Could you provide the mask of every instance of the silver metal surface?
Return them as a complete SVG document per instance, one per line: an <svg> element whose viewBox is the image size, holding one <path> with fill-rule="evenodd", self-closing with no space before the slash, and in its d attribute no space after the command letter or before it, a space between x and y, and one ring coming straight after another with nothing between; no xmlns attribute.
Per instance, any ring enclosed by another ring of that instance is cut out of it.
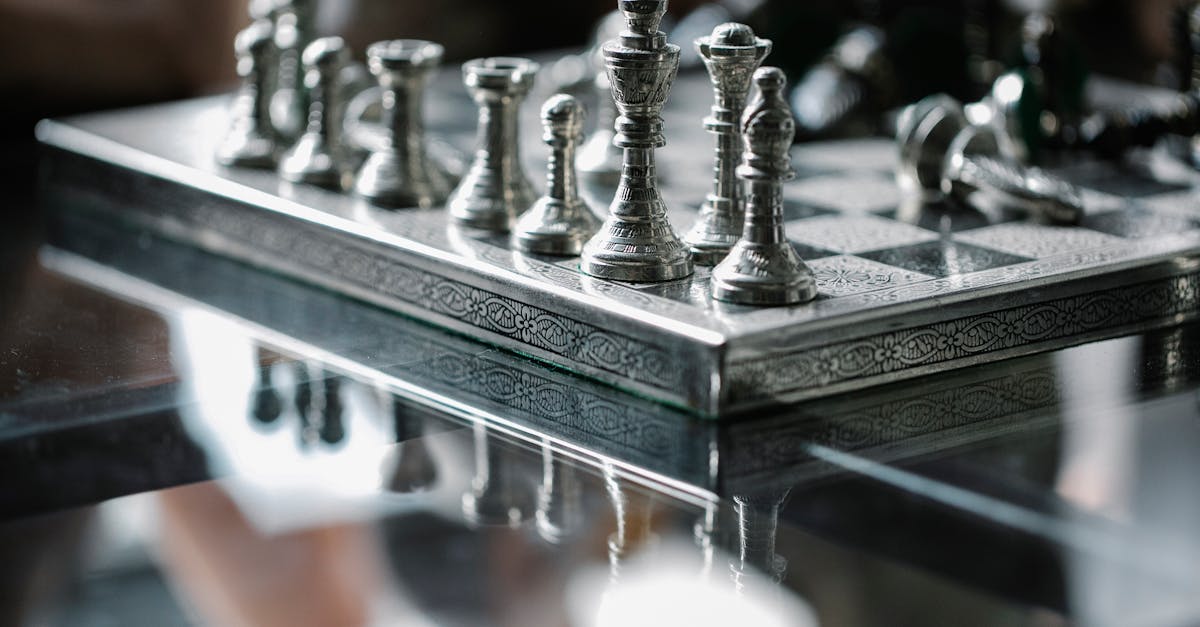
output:
<svg viewBox="0 0 1200 627"><path fill-rule="evenodd" d="M305 72L304 86L308 90L309 111L307 128L298 141L280 160L279 175L285 180L316 185L340 190L348 185L351 174L349 159L341 140L341 120L339 114L342 109L340 77L350 58L350 53L341 37L330 37L316 40L305 49L302 59Z"/></svg>
<svg viewBox="0 0 1200 627"><path fill-rule="evenodd" d="M783 207L783 183L794 177L788 153L795 133L795 121L782 93L786 81L783 72L777 68L767 67L758 69L753 78L758 91L756 99L747 107L743 121L744 145L743 159L736 174L749 184L744 233L725 259L713 269L711 286L713 299L752 306L794 304L810 301L818 295L813 273L794 250L786 234Z"/></svg>
<svg viewBox="0 0 1200 627"><path fill-rule="evenodd" d="M377 205L392 207L430 207L444 202L451 188L449 176L428 156L424 128L424 101L426 84L441 62L444 48L436 43L419 40L394 40L373 44L367 51L369 69L382 87L382 107L383 126L386 130L385 142L374 149L357 174L354 190L357 195Z"/></svg>
<svg viewBox="0 0 1200 627"><path fill-rule="evenodd" d="M276 136L269 120L269 103L270 93L268 87L269 66L273 61L272 26L269 22L260 20L253 23L237 35L234 45L241 85L231 107L229 127L224 139L214 155L221 165L240 167L275 168L278 147Z"/></svg>
<svg viewBox="0 0 1200 627"><path fill-rule="evenodd" d="M512 235L512 246L521 252L560 256L577 256L585 243L598 231L601 221L579 195L575 169L575 152L583 134L584 109L574 97L560 94L547 101L541 111L544 130L544 141L552 148L548 162L547 191L519 220Z"/></svg>
<svg viewBox="0 0 1200 627"><path fill-rule="evenodd" d="M742 235L745 217L743 189L735 171L741 152L741 120L753 74L771 49L771 41L756 37L751 27L740 24L730 23L717 26L709 36L698 39L695 44L713 83L714 103L710 115L704 119L704 129L716 136L716 150L712 188L700 208L699 218L683 239L689 246L694 264L713 266L724 259Z"/></svg>
<svg viewBox="0 0 1200 627"><path fill-rule="evenodd" d="M500 233L508 233L519 215L529 209L538 197L524 172L520 160L520 136L519 115L522 104L531 90L540 66L531 60L520 58L493 57L468 61L462 67L464 84L479 109L476 153L472 164L447 203L449 213L456 223L463 226Z"/></svg>
<svg viewBox="0 0 1200 627"><path fill-rule="evenodd" d="M617 120L614 143L625 150L621 179L607 219L598 234L584 246L580 267L584 273L600 278L626 282L658 282L683 278L694 273L689 252L672 227L658 185L654 151L666 144L661 114L678 71L680 49L677 45L666 43L665 36L658 28L666 9L666 1L620 0L618 4L628 22L629 29L604 46L603 52L615 102L621 115Z"/></svg>

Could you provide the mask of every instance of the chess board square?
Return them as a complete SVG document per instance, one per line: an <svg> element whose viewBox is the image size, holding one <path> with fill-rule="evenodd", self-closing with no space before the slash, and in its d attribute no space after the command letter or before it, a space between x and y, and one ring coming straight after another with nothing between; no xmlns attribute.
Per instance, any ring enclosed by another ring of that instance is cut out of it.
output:
<svg viewBox="0 0 1200 627"><path fill-rule="evenodd" d="M862 174L829 176L819 176L804 178L789 184L785 187L785 197L792 200L830 208L849 213L865 213L885 210L896 207L900 201L900 191L893 178L871 173Z"/></svg>
<svg viewBox="0 0 1200 627"><path fill-rule="evenodd" d="M984 211L965 204L945 201L905 203L899 207L875 213L881 217L902 222L940 233L955 233L1002 223L1020 220L1024 218L1021 213L1011 209L1001 207Z"/></svg>
<svg viewBox="0 0 1200 627"><path fill-rule="evenodd" d="M1171 214L1200 218L1200 196L1193 189L1148 197L1139 201L1141 206L1158 213Z"/></svg>
<svg viewBox="0 0 1200 627"><path fill-rule="evenodd" d="M863 253L862 257L929 276L942 277L966 274L1029 261L1029 258L944 239L903 247Z"/></svg>
<svg viewBox="0 0 1200 627"><path fill-rule="evenodd" d="M846 140L797 145L792 152L792 163L794 168L799 171L818 173L856 172L871 172L883 175L889 175L894 172L896 165L896 151L892 141L884 139L864 139L862 140Z"/></svg>
<svg viewBox="0 0 1200 627"><path fill-rule="evenodd" d="M846 255L840 255L807 262L814 274L820 294L832 297L846 296L874 290L892 287L929 279L931 276L880 263L859 257Z"/></svg>
<svg viewBox="0 0 1200 627"><path fill-rule="evenodd" d="M1092 230L1126 238L1138 239L1171 233L1177 233L1196 229L1199 225L1197 221L1178 214L1156 212L1139 209L1128 209L1087 216L1082 220L1081 225Z"/></svg>
<svg viewBox="0 0 1200 627"><path fill-rule="evenodd" d="M790 199L784 199L784 221L801 220L816 217L836 214L836 211L807 203L802 201Z"/></svg>
<svg viewBox="0 0 1200 627"><path fill-rule="evenodd" d="M939 235L925 229L871 215L861 216L836 215L809 219L786 224L788 237L794 242L839 253L854 253L903 246L937 239Z"/></svg>
<svg viewBox="0 0 1200 627"><path fill-rule="evenodd" d="M1021 256L1039 259L1063 253L1085 250L1119 244L1122 240L1114 236L1076 226L1054 226L1032 223L1009 223L970 231L956 235L956 240Z"/></svg>

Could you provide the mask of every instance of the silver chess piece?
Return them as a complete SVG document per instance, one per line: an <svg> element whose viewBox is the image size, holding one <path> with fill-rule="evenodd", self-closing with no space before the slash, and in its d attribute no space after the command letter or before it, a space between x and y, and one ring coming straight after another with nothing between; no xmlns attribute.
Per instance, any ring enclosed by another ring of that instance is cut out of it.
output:
<svg viewBox="0 0 1200 627"><path fill-rule="evenodd" d="M898 122L897 140L900 150L899 181L902 188L930 197L949 196L965 202L975 193L981 193L1055 223L1070 224L1077 223L1084 213L1081 194L1075 186L1037 168L1027 168L1004 157L995 131L989 127L969 124L959 102L946 95L929 96L904 110Z"/></svg>
<svg viewBox="0 0 1200 627"><path fill-rule="evenodd" d="M470 167L447 203L452 218L459 225L501 233L509 231L518 216L536 201L537 195L521 167L519 145L519 109L532 86L540 66L528 59L496 57L469 61L463 65L463 78L468 91L479 108L477 151Z"/></svg>
<svg viewBox="0 0 1200 627"><path fill-rule="evenodd" d="M793 249L784 230L783 183L795 176L790 165L789 151L795 134L795 123L790 109L782 94L786 80L782 70L772 67L764 67L755 72L753 79L759 94L747 108L743 120L743 159L736 172L749 186L743 235L725 259L712 272L711 288L713 299L744 305L787 305L811 301L817 294L816 283L812 272Z"/></svg>
<svg viewBox="0 0 1200 627"><path fill-rule="evenodd" d="M354 188L356 194L378 205L393 207L430 207L444 203L451 186L449 177L435 161L429 158L424 130L423 98L428 81L441 62L444 49L440 44L419 40L393 40L373 44L367 51L369 69L376 78L382 90L382 118L384 135L357 173Z"/></svg>
<svg viewBox="0 0 1200 627"><path fill-rule="evenodd" d="M272 25L269 21L257 20L237 35L234 45L241 85L232 105L229 130L216 152L216 161L227 166L270 168L275 167L278 148L277 139L269 119L269 108L268 69L273 58Z"/></svg>
<svg viewBox="0 0 1200 627"><path fill-rule="evenodd" d="M715 101L710 114L704 121L705 130L717 136L713 186L700 208L699 218L684 240L690 247L694 263L709 266L719 263L729 252L741 236L744 222L744 202L742 188L735 171L741 151L741 118L749 92L752 74L771 50L771 41L757 37L749 26L733 23L718 25L710 35L696 40L696 47L712 80Z"/></svg>
<svg viewBox="0 0 1200 627"><path fill-rule="evenodd" d="M580 270L595 277L630 282L647 282L673 280L692 275L693 268L689 252L670 224L658 186L654 150L665 145L661 113L678 70L680 50L677 45L669 44L659 26L666 11L667 0L618 0L618 6L626 17L628 28L604 46L603 53L615 101L620 114L616 122L614 144L624 149L621 180L610 208L610 214L599 232L584 246Z"/></svg>
<svg viewBox="0 0 1200 627"><path fill-rule="evenodd" d="M523 252L549 255L570 256L579 255L585 242L595 234L602 222L579 195L575 166L575 151L583 136L584 108L573 96L560 94L549 99L542 108L541 115L545 133L543 139L552 149L548 162L547 191L517 223L512 236L513 247Z"/></svg>
<svg viewBox="0 0 1200 627"><path fill-rule="evenodd" d="M272 122L278 134L290 140L298 138L305 130L308 106L308 93L304 86L305 74L302 62L303 52L315 38L315 0L278 0L273 8L274 24L274 42L277 52L274 80L274 88L270 106Z"/></svg>
<svg viewBox="0 0 1200 627"><path fill-rule="evenodd" d="M305 49L302 60L305 71L305 86L309 95L309 113L306 131L280 161L280 175L285 180L339 189L345 185L348 174L346 159L341 143L339 114L341 107L340 77L343 69L350 61L350 53L341 37L327 37L316 40Z"/></svg>

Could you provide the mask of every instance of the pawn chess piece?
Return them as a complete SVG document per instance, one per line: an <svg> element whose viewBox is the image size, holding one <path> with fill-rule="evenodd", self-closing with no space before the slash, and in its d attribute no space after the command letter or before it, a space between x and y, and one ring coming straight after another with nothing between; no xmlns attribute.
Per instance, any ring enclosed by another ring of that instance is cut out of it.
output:
<svg viewBox="0 0 1200 627"><path fill-rule="evenodd" d="M270 113L273 126L279 136L295 141L305 130L308 107L308 92L305 88L305 73L302 63L302 54L315 38L315 9L313 0L283 0L275 3L273 10L274 20L274 42L277 54L274 76L274 89L270 103Z"/></svg>
<svg viewBox="0 0 1200 627"><path fill-rule="evenodd" d="M759 91L757 98L746 110L743 120L743 140L745 151L737 173L749 186L743 237L712 273L711 287L713 299L738 304L764 306L803 303L815 298L817 291L813 274L793 249L784 231L783 183L794 176L788 153L794 137L795 125L790 109L782 95L786 78L779 68L763 67L756 72L753 79Z"/></svg>
<svg viewBox="0 0 1200 627"><path fill-rule="evenodd" d="M306 183L340 190L345 185L348 172L345 155L341 143L338 113L341 109L339 78L351 55L340 36L317 39L305 49L302 59L305 70L304 84L309 94L309 115L307 129L296 144L285 155L280 164L280 174L283 179L298 183Z"/></svg>
<svg viewBox="0 0 1200 627"><path fill-rule="evenodd" d="M603 52L614 99L621 116L616 120L614 144L624 149L621 179L610 208L610 214L601 229L584 247L580 268L585 273L599 278L632 282L654 282L684 278L694 273L690 253L673 229L666 215L666 207L659 190L655 165L655 149L666 145L661 114L678 70L680 51L678 45L668 44L659 27L666 10L666 0L619 0L618 5L626 19L628 28L604 46Z"/></svg>
<svg viewBox="0 0 1200 627"><path fill-rule="evenodd" d="M269 21L259 20L240 32L235 40L235 53L237 60L237 69L242 82L231 109L231 122L228 132L216 152L216 160L223 165L241 167L271 168L275 166L278 148L277 140L269 119L269 109L268 70L273 56L272 25Z"/></svg>
<svg viewBox="0 0 1200 627"><path fill-rule="evenodd" d="M546 101L541 113L545 133L543 139L552 149L548 164L547 192L517 223L512 238L514 248L526 253L566 256L578 255L586 241L594 235L600 226L600 220L579 195L575 169L575 151L582 136L584 109L574 97L560 94Z"/></svg>
<svg viewBox="0 0 1200 627"><path fill-rule="evenodd" d="M519 116L520 106L530 91L539 68L538 64L526 59L497 57L469 61L463 65L464 84L479 108L477 150L473 163L448 202L449 211L455 222L463 226L501 233L508 232L519 215L533 205L537 196L520 163L519 140Z"/></svg>
<svg viewBox="0 0 1200 627"><path fill-rule="evenodd" d="M945 94L928 97L906 108L898 121L897 141L900 149L899 180L901 188L933 199L945 195L966 203L977 192L994 198L1006 205L1025 210L1034 215L1055 223L1070 224L1078 222L1084 212L1081 194L1073 185L1036 168L1026 168L1003 157L996 134L991 128L969 124L959 102Z"/></svg>
<svg viewBox="0 0 1200 627"><path fill-rule="evenodd" d="M475 526L519 527L528 519L534 510L534 491L531 485L526 485L518 475L518 470L507 456L505 450L491 433L487 426L477 422L474 426L474 442L476 467L470 490L463 495L463 511L468 522Z"/></svg>
<svg viewBox="0 0 1200 627"><path fill-rule="evenodd" d="M442 59L444 49L440 44L419 40L393 40L374 44L367 49L368 67L379 83L383 93L382 98L383 141L375 147L356 175L354 190L357 195L377 205L392 207L430 207L443 203L448 195L450 186L448 175L428 155L424 130L423 99L426 85Z"/></svg>
<svg viewBox="0 0 1200 627"><path fill-rule="evenodd" d="M696 47L712 80L715 101L710 114L704 121L705 130L717 136L713 186L700 208L699 218L684 240L690 247L694 263L709 266L715 265L725 258L741 236L744 222L744 206L742 189L735 170L741 151L741 118L750 87L751 76L770 51L772 45L769 40L757 38L751 28L741 24L730 23L717 26L710 36L697 39Z"/></svg>

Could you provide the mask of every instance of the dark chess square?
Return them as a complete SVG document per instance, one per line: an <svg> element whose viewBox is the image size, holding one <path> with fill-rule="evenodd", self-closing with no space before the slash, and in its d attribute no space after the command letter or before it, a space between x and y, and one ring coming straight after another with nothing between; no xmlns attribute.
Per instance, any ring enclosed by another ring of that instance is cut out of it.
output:
<svg viewBox="0 0 1200 627"><path fill-rule="evenodd" d="M858 254L860 257L930 276L943 277L967 274L1031 261L1031 259L986 248L949 240L939 240L900 248L888 249Z"/></svg>

